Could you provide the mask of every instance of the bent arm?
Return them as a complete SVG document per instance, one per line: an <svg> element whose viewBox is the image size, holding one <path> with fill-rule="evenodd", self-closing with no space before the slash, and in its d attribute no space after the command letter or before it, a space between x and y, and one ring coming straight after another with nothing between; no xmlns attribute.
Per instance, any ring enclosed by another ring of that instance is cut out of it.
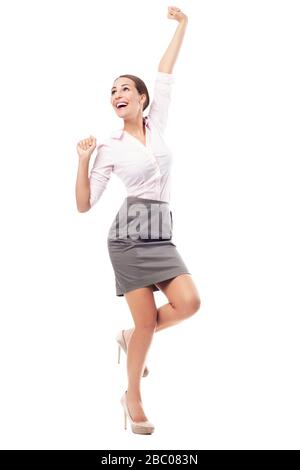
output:
<svg viewBox="0 0 300 470"><path fill-rule="evenodd" d="M111 177L111 175L114 170L114 161L110 146L106 144L102 143L98 146L96 157L90 173L89 180L90 191L89 204L91 208L98 202L103 193L106 188Z"/></svg>
<svg viewBox="0 0 300 470"><path fill-rule="evenodd" d="M160 61L159 66L159 72L163 72L171 74L182 44L188 20L189 19L185 18L179 22L175 32L165 52Z"/></svg>

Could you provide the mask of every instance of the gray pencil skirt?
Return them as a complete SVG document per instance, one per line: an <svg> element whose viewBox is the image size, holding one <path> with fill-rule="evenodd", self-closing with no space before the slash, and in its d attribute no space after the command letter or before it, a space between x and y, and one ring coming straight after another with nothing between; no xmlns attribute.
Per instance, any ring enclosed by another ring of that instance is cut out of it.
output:
<svg viewBox="0 0 300 470"><path fill-rule="evenodd" d="M109 229L107 240L108 251L115 276L116 295L122 297L125 293L138 288L149 286L154 292L159 290L155 283L170 279L182 274L191 274L177 250L176 245L172 242L173 216L168 203L160 200L142 198L134 196L127 196L118 211Z"/></svg>

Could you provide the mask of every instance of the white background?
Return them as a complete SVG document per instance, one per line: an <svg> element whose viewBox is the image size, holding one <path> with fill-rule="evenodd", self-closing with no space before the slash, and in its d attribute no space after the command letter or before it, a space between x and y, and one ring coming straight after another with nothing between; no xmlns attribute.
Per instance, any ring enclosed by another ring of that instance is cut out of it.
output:
<svg viewBox="0 0 300 470"><path fill-rule="evenodd" d="M123 411L119 400L127 385L124 353L118 367L115 336L119 329L134 326L125 298L115 296L114 276L106 245L107 231L127 192L121 182L113 175L103 196L91 212L79 213L76 208L75 185L78 161L76 142L92 134L99 141L124 124L110 105L110 89L116 77L127 72L140 76L148 86L151 99L157 67L178 24L167 18L168 1L52 1L2 2L0 13L1 71L1 163L0 182L1 218L0 447L9 449L299 449L299 324L299 231L299 81L299 2L290 0L182 1L176 5L188 15L189 21L184 41L173 71L175 79L166 138L174 157L172 182L173 240L193 274L202 302L199 312L187 321L155 335L147 363L151 374L142 380L142 395L146 415L157 426L152 436L140 436L124 430ZM168 301L159 291L155 295L158 307Z"/></svg>

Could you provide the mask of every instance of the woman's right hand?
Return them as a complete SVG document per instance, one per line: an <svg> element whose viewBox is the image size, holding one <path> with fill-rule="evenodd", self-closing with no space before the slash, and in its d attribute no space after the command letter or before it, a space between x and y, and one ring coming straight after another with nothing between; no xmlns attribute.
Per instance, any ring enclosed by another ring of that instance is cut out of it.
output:
<svg viewBox="0 0 300 470"><path fill-rule="evenodd" d="M77 152L80 158L85 158L89 159L91 156L93 152L96 147L97 141L96 143L96 138L92 136L88 137L90 138L86 138L78 142L77 147L76 145Z"/></svg>

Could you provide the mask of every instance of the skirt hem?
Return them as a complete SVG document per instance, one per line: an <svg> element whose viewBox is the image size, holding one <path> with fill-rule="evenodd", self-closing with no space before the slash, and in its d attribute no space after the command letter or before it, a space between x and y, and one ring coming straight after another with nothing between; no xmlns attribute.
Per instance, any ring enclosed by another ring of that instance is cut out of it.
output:
<svg viewBox="0 0 300 470"><path fill-rule="evenodd" d="M157 276L154 281L148 280L150 279L144 280L140 279L138 283L132 286L126 288L122 290L123 289L117 289L116 291L116 295L119 296L124 296L124 293L126 293L136 289L144 287L153 286L153 291L158 291L159 289L154 284L160 282L176 277L181 274L191 274L188 270L184 269L180 269L174 270L174 269L169 272L170 273L165 273L161 276Z"/></svg>

